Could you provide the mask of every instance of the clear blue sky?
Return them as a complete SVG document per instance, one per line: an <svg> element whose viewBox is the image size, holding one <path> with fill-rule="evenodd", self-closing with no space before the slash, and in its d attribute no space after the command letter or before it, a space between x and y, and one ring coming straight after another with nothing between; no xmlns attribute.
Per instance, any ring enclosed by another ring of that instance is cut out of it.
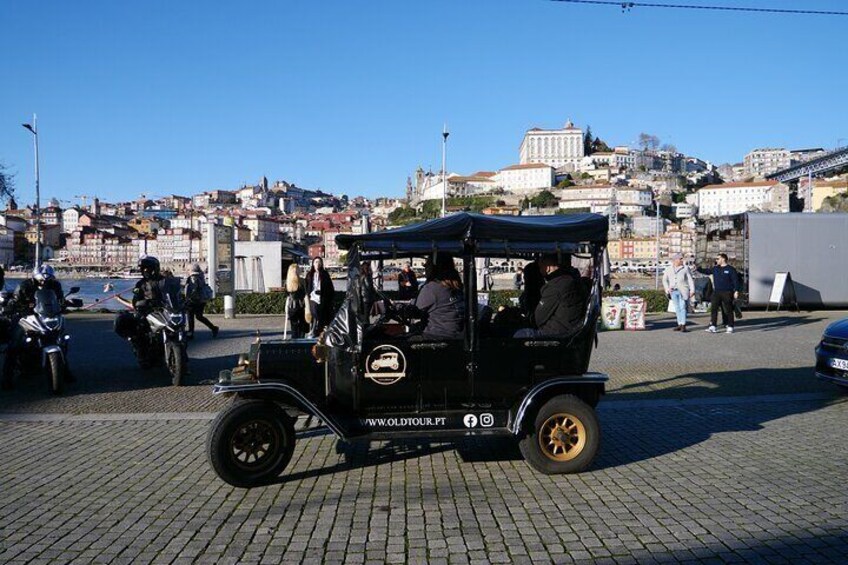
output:
<svg viewBox="0 0 848 565"><path fill-rule="evenodd" d="M189 194L212 188L232 188L261 176L353 195L402 195L406 177L418 166L439 168L442 122L450 127L448 170L466 173L517 163L522 134L530 127L557 127L570 118L613 144L629 144L644 130L686 152L718 163L738 161L754 146L834 146L839 138L848 138L848 76L844 58L848 17L753 15L638 8L623 14L618 8L571 5L538 0L333 2L27 1L0 0L0 70L0 160L17 172L19 200L30 202L34 197L32 137L19 125L37 112L41 134L42 199L92 193L111 200L172 193ZM686 0L692 3L848 10L845 0Z"/></svg>

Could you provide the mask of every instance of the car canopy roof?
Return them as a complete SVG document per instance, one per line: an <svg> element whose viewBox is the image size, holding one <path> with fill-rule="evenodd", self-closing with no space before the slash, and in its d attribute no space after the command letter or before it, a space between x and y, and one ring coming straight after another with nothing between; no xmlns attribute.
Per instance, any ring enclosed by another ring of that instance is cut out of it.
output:
<svg viewBox="0 0 848 565"><path fill-rule="evenodd" d="M433 249L457 252L462 251L465 245L471 245L480 253L521 252L543 252L569 249L580 243L594 243L605 244L607 240L608 220L606 216L586 213L580 214L540 216L510 216L488 215L463 212L436 219L399 228L359 235L341 234L335 238L340 249L349 249L355 245L365 251L408 252L426 252Z"/></svg>

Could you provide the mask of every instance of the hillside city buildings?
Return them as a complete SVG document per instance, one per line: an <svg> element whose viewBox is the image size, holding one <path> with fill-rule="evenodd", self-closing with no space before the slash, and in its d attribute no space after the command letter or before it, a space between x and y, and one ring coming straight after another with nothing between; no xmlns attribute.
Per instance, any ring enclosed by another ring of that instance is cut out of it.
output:
<svg viewBox="0 0 848 565"><path fill-rule="evenodd" d="M723 248L702 245L699 239L728 223L721 219L750 211L784 213L795 207L797 211L822 212L837 210L836 199L848 192L848 177L844 174L810 182L805 178L791 186L765 178L778 170L824 155L821 148L790 150L779 148L753 149L740 163L717 166L668 146L608 146L597 139L584 139L584 130L569 121L560 129L531 128L523 134L516 162L493 166L482 162L479 170L468 173L417 170L407 181L405 198L349 198L300 187L282 179L271 184L264 175L258 182L231 189L219 189L121 202L104 202L91 197L77 205L62 207L57 200L43 207L41 217L41 241L46 260L75 267L116 271L133 266L141 255L156 255L166 267L178 270L207 260L209 224L233 226L237 254L255 263L260 256L293 261L321 255L331 267L344 259L334 240L339 233L364 233L393 226L398 217L416 220L429 202L448 197L448 211L473 205L484 214L563 214L592 212L610 217L609 257L615 263L648 264L677 252L691 258L704 249ZM0 264L30 264L37 236L32 208L17 208L12 202L0 219Z"/></svg>

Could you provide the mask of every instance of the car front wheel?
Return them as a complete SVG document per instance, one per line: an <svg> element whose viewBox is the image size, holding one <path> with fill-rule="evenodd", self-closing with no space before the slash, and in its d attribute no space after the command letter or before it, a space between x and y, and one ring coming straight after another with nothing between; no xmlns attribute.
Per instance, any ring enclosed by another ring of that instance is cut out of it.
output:
<svg viewBox="0 0 848 565"><path fill-rule="evenodd" d="M540 408L535 417L532 428L519 442L520 451L528 464L536 470L545 474L554 474L575 473L585 470L592 462L598 450L600 441L600 426L594 410L586 403L573 395L560 395L549 400Z"/></svg>
<svg viewBox="0 0 848 565"><path fill-rule="evenodd" d="M259 400L238 401L220 413L213 422L207 441L207 452L211 466L223 481L237 487L248 488L267 484L277 478L292 458L295 442L294 422L279 405L271 402Z"/></svg>

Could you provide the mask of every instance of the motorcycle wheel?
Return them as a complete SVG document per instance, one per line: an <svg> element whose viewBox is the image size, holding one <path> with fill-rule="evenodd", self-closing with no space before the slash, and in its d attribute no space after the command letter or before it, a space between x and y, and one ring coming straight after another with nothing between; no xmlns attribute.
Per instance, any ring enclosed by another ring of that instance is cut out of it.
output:
<svg viewBox="0 0 848 565"><path fill-rule="evenodd" d="M172 382L173 386L180 386L182 383L182 378L185 373L185 355L181 346L172 342L166 343L166 360L167 366L172 378Z"/></svg>
<svg viewBox="0 0 848 565"><path fill-rule="evenodd" d="M64 359L62 355L59 351L54 351L47 354L48 386L49 392L55 395L62 394L64 387L65 373L66 369Z"/></svg>

